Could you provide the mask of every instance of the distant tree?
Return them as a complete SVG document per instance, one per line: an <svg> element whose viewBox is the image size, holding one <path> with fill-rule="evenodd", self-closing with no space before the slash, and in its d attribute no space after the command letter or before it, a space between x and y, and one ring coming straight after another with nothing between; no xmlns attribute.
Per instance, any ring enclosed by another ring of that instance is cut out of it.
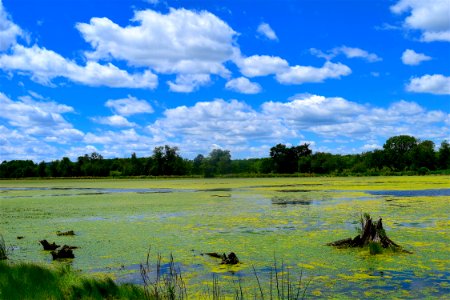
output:
<svg viewBox="0 0 450 300"><path fill-rule="evenodd" d="M438 151L438 163L439 169L445 170L446 169L450 169L450 144L447 142L449 141L444 140L443 142L442 140L440 147Z"/></svg>
<svg viewBox="0 0 450 300"><path fill-rule="evenodd" d="M274 164L275 172L280 173L293 173L298 171L298 160L302 157L310 156L312 152L309 148L309 144L305 144L288 148L283 144L278 144L270 149L270 156L272 159Z"/></svg>
<svg viewBox="0 0 450 300"><path fill-rule="evenodd" d="M58 162L57 169L57 175L63 177L69 177L73 176L73 164L68 157L63 157L61 161Z"/></svg>
<svg viewBox="0 0 450 300"><path fill-rule="evenodd" d="M414 153L418 144L418 140L414 137L406 135L398 135L400 136L395 136L388 139L383 146L384 151L387 162L391 168L398 170L403 170L408 167L412 165L414 157Z"/></svg>
<svg viewBox="0 0 450 300"><path fill-rule="evenodd" d="M155 147L153 151L152 160L152 165L150 171L151 174L156 176L159 175L182 175L186 172L184 160L180 156L178 153L178 147L172 147L165 145L166 146Z"/></svg>
<svg viewBox="0 0 450 300"><path fill-rule="evenodd" d="M37 172L39 177L46 177L47 175L46 170L47 168L47 164L43 161L41 162L40 162L37 168Z"/></svg>
<svg viewBox="0 0 450 300"><path fill-rule="evenodd" d="M435 149L434 151L435 146L434 142L428 140L424 140L426 141L419 142L417 146L415 147L413 155L413 162L411 167L414 169L426 168L433 171L436 167L436 154Z"/></svg>
<svg viewBox="0 0 450 300"><path fill-rule="evenodd" d="M196 175L204 174L204 168L205 158L202 154L198 154L194 159L192 165L192 173Z"/></svg>
<svg viewBox="0 0 450 300"><path fill-rule="evenodd" d="M231 173L232 169L231 160L231 155L229 150L215 149L213 149L208 156L206 162L208 166L211 170L213 174L227 174Z"/></svg>

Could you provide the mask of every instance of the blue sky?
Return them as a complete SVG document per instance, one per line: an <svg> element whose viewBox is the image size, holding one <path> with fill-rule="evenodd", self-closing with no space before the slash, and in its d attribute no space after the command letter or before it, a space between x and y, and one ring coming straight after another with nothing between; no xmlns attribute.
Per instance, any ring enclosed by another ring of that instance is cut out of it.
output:
<svg viewBox="0 0 450 300"><path fill-rule="evenodd" d="M127 1L69 0L65 1L0 0L0 160L29 159L36 161L59 159L66 156L74 160L79 156L96 151L106 157L150 156L154 147L166 144L179 147L182 157L191 158L218 148L230 150L233 158L265 157L276 143L296 145L308 142L313 150L337 153L358 153L380 148L386 139L394 135L407 134L434 141L438 147L442 140L450 140L450 0L343 1L245 1L185 1L141 0Z"/></svg>

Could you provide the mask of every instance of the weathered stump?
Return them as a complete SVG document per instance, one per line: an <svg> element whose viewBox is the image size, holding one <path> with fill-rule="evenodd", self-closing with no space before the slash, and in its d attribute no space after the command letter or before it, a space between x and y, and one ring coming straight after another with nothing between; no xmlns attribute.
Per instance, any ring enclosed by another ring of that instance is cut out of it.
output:
<svg viewBox="0 0 450 300"><path fill-rule="evenodd" d="M214 258L217 258L222 259L221 264L233 265L239 263L239 260L237 256L234 252L230 252L228 255L228 256L224 253L221 255L215 252L207 252L209 253L204 253L204 254Z"/></svg>
<svg viewBox="0 0 450 300"><path fill-rule="evenodd" d="M60 248L60 245L56 245L56 244L54 241L51 245L47 240L41 240L40 242L43 247L44 250L49 251L56 250L59 246Z"/></svg>
<svg viewBox="0 0 450 300"><path fill-rule="evenodd" d="M65 245L60 249L55 251L53 251L51 252L53 259L53 260L64 259L71 259L75 258L75 257L72 250L73 248L69 246Z"/></svg>
<svg viewBox="0 0 450 300"><path fill-rule="evenodd" d="M382 223L382 217L375 223L373 222L371 216L365 213L364 217L361 217L361 233L352 239L353 238L348 238L335 241L327 244L330 246L334 246L338 248L359 247L369 247L371 254L376 254L381 253L381 249L389 248L395 251L399 251L407 253L411 253L400 246L393 241L387 236Z"/></svg>
<svg viewBox="0 0 450 300"><path fill-rule="evenodd" d="M228 255L228 257L224 252L222 256L222 260L221 264L234 265L239 263L239 260L234 252L230 252Z"/></svg>

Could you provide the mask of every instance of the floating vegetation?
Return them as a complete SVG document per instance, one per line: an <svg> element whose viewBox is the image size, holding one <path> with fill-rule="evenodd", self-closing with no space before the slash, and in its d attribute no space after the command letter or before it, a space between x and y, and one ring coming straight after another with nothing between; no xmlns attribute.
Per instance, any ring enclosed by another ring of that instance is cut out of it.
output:
<svg viewBox="0 0 450 300"><path fill-rule="evenodd" d="M254 265L263 290L269 290L271 266L274 253L283 257L286 268L306 270L304 282L314 277L306 292L311 297L336 298L443 298L450 293L450 262L448 258L450 208L447 196L407 196L387 195L391 191L447 189L450 176L411 176L405 177L353 177L226 179L183 179L165 180L125 179L30 180L0 181L0 188L9 189L0 195L14 198L1 198L0 227L5 239L13 243L14 250L7 256L14 261L29 261L48 264L51 258L36 241L42 239L62 245L72 245L73 236L56 236L55 231L74 229L76 234L76 258L70 264L81 272L111 276L118 282L141 283L138 264L143 260L149 244L160 253L173 253L186 282L186 289L193 298L204 290L205 282L211 283L212 273L218 275L219 282L231 282L231 287L221 289L223 293L233 292L234 285L253 291L259 290L253 271ZM324 245L341 237L354 237L360 212L370 211L375 224L379 216L385 216L382 224L390 239L415 254L403 255L383 249L383 255L370 255L369 246L345 251L339 251ZM219 249L221 253L235 252L242 263L233 266L220 264L220 259L199 258L201 252L207 249ZM129 192L80 195L102 189L121 189ZM163 188L171 193L139 193L143 190L157 190ZM278 190L301 189L312 191L298 193L278 192ZM371 195L366 191L388 191L378 195ZM231 191L204 191L209 189L231 189ZM215 197L211 195L230 195L231 197ZM53 194L67 194L64 198ZM169 262L163 258L163 267Z"/></svg>

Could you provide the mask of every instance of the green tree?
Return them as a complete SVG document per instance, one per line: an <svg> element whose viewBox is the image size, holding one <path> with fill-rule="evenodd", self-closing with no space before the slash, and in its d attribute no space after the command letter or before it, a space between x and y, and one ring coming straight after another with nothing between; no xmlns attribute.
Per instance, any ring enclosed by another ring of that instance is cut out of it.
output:
<svg viewBox="0 0 450 300"><path fill-rule="evenodd" d="M208 167L212 169L212 173L215 174L227 174L231 173L232 169L231 159L231 155L229 150L215 149L213 149L208 156L207 161Z"/></svg>
<svg viewBox="0 0 450 300"><path fill-rule="evenodd" d="M426 168L430 170L434 170L436 167L436 154L435 149L434 151L435 146L434 142L428 140L424 140L426 141L419 142L417 146L415 147L413 157L413 168L415 169Z"/></svg>
<svg viewBox="0 0 450 300"><path fill-rule="evenodd" d="M270 156L272 159L274 164L275 172L280 173L293 173L298 171L298 162L301 157L305 157L311 155L312 152L309 148L309 144L305 144L298 146L294 146L289 148L282 144L278 144L270 149Z"/></svg>
<svg viewBox="0 0 450 300"><path fill-rule="evenodd" d="M61 161L60 160L57 166L57 170L58 176L65 177L69 177L73 176L73 164L68 157L63 157Z"/></svg>
<svg viewBox="0 0 450 300"><path fill-rule="evenodd" d="M151 174L156 176L161 175L182 175L186 173L185 163L178 153L178 147L172 147L165 145L166 146L155 147L153 151L152 160L152 164L150 172Z"/></svg>
<svg viewBox="0 0 450 300"><path fill-rule="evenodd" d="M418 144L418 140L414 137L406 135L398 135L400 136L395 136L388 139L383 146L385 157L389 166L393 169L399 170L403 170L411 166L413 162L414 158L414 153Z"/></svg>
<svg viewBox="0 0 450 300"><path fill-rule="evenodd" d="M443 142L442 140L440 147L438 151L438 163L439 169L445 170L446 169L450 169L450 144L447 142L449 141L444 140Z"/></svg>

